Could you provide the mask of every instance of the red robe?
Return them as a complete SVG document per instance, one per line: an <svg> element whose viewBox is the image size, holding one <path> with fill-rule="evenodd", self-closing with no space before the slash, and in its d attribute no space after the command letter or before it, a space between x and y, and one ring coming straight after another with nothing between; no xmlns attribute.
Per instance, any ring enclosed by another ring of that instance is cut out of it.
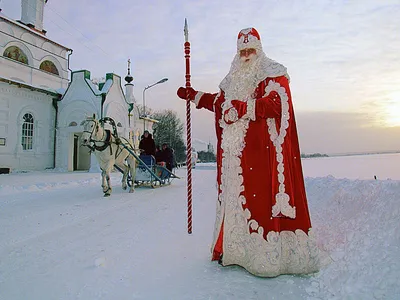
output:
<svg viewBox="0 0 400 300"><path fill-rule="evenodd" d="M267 78L260 82L253 95L253 102L240 102L248 108L246 114L231 124L225 120L224 113L229 105L223 90L216 94L197 92L195 102L198 109L204 108L214 112L217 138L217 170L218 192L217 211L212 252L212 260L222 259L222 265L240 265L257 276L272 277L282 274L304 274L316 272L318 268L318 250L311 231L311 225L304 184L296 125L288 80L285 76Z"/></svg>

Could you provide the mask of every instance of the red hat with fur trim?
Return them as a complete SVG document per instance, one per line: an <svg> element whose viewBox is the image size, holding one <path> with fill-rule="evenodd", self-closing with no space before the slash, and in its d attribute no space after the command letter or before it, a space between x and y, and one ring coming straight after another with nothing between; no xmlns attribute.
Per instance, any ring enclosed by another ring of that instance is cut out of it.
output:
<svg viewBox="0 0 400 300"><path fill-rule="evenodd" d="M252 48L261 50L263 48L262 47L259 34L255 28L247 28L241 30L238 35L237 46L237 50L239 51L248 48Z"/></svg>

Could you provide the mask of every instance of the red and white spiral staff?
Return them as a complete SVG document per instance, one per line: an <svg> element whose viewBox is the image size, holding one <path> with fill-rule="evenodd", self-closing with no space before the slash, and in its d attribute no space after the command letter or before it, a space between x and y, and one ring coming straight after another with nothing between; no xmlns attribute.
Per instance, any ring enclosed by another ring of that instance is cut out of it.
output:
<svg viewBox="0 0 400 300"><path fill-rule="evenodd" d="M187 156L186 160L187 172L187 210L188 230L188 234L192 234L192 163L191 159L192 153L191 138L191 116L190 101L189 96L187 93L186 108L186 112L187 134ZM184 48L186 67L186 73L185 77L186 81L185 88L191 87L190 76L191 78L190 71L190 44L188 40L188 32L187 19L185 18L184 32L185 38Z"/></svg>

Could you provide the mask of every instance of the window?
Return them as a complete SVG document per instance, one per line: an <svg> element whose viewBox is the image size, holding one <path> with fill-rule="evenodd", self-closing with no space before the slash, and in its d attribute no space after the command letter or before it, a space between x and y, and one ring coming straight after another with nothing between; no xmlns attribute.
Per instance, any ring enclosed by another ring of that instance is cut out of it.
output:
<svg viewBox="0 0 400 300"><path fill-rule="evenodd" d="M11 46L4 50L3 56L25 64L28 64L28 59L25 53L19 48L15 46Z"/></svg>
<svg viewBox="0 0 400 300"><path fill-rule="evenodd" d="M21 142L23 150L31 150L33 149L33 145L34 125L34 121L33 117L30 113L26 113L23 117L22 134L22 140Z"/></svg>
<svg viewBox="0 0 400 300"><path fill-rule="evenodd" d="M77 123L75 121L71 121L73 122L70 122L69 127L77 126Z"/></svg>
<svg viewBox="0 0 400 300"><path fill-rule="evenodd" d="M40 65L40 69L53 74L58 75L59 75L59 72L57 68L54 63L48 60L44 60Z"/></svg>

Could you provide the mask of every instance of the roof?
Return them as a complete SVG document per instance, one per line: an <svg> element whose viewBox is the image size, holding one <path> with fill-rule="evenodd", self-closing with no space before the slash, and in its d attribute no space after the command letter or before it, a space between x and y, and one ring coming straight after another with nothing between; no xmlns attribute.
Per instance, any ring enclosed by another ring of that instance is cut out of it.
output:
<svg viewBox="0 0 400 300"><path fill-rule="evenodd" d="M94 83L89 79L86 78L84 79L95 96L100 96L102 93ZM72 82L73 81L69 82L72 83Z"/></svg>
<svg viewBox="0 0 400 300"><path fill-rule="evenodd" d="M30 32L31 33L44 39L51 43L63 48L67 50L73 50L56 42L55 42L44 35L30 28L22 23L19 22L9 18L2 13L0 11L0 19L2 19L8 22L18 26Z"/></svg>
<svg viewBox="0 0 400 300"><path fill-rule="evenodd" d="M107 79L102 86L101 91L103 93L109 94L108 93L110 89L113 84L113 80L111 79Z"/></svg>
<svg viewBox="0 0 400 300"><path fill-rule="evenodd" d="M61 90L57 91L53 89L49 88L39 87L22 82L14 80L8 79L9 78L0 77L0 82L2 82L7 83L11 85L15 85L19 87L28 89L36 91L50 95L57 96L63 95Z"/></svg>

